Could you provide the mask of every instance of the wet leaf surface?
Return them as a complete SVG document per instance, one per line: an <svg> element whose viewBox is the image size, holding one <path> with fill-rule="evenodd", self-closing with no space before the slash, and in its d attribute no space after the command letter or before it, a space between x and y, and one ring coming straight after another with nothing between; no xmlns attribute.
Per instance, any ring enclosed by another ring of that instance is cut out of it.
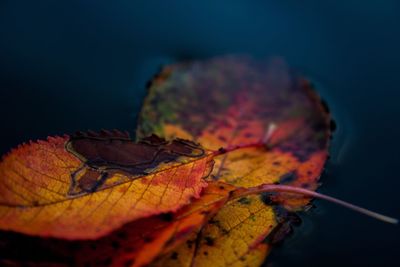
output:
<svg viewBox="0 0 400 267"><path fill-rule="evenodd" d="M216 150L229 147L241 146L262 141L266 143L267 147L253 147L235 150L217 157L215 167L208 179L222 181L238 186L249 187L264 184L281 183L316 190L328 153L328 143L330 135L330 117L308 81L287 68L281 60L272 61L268 64L255 63L245 58L226 57L199 62L191 62L167 66L156 76L151 84L141 114L137 133L140 138L153 132L168 139L179 137L199 142L206 148ZM262 202L259 197L254 196L241 200L234 200L222 209L209 224L204 227L196 237L196 248L185 254L187 259L176 262L176 266L210 266L223 266L230 265L247 266L255 258L247 255L257 255L263 260L271 247L261 245L277 226L285 222L285 216L281 217L276 210L279 205L291 210L300 210L309 203L309 198L297 195L279 193L268 196L269 202ZM187 249L182 246L176 252ZM209 239L213 240L211 247ZM211 223L216 219L218 223Z"/></svg>
<svg viewBox="0 0 400 267"><path fill-rule="evenodd" d="M78 241L68 241L51 238L28 237L19 234L0 232L1 241L0 246L0 259L4 259L2 263L16 264L53 264L63 266L142 266L147 264L161 253L167 253L181 243L186 241L191 234L197 231L225 204L234 188L236 187L216 182L210 184L203 192L201 198L195 200L189 205L182 208L175 213L166 213L137 220L126 225L106 236L96 240ZM19 251L24 251L25 258L20 256Z"/></svg>
<svg viewBox="0 0 400 267"><path fill-rule="evenodd" d="M276 60L264 65L244 58L226 57L202 62L191 62L167 66L152 82L139 119L136 143L127 134L116 130L96 132L79 132L71 136L57 137L22 145L4 157L0 165L0 174L4 179L0 180L0 229L3 236L1 260L3 264L86 266L143 266L149 264L156 266L248 266L261 265L274 243L283 239L290 229L293 216L291 212L304 209L315 192L301 193L302 189L315 190L328 154L330 116L306 79L289 70L282 61ZM274 187L274 184L295 186L288 189ZM19 248L31 255L19 255Z"/></svg>
<svg viewBox="0 0 400 267"><path fill-rule="evenodd" d="M211 154L195 143L179 139L167 141L155 136L149 136L136 143L125 134L117 131L111 132L103 131L99 133L82 133L69 137L49 137L47 141L32 142L20 146L4 157L0 165L0 229L11 230L27 234L72 239L93 239L107 234L128 222L160 213L172 212L189 203L192 198L198 198L202 189L207 185L203 178L209 174L213 163Z"/></svg>

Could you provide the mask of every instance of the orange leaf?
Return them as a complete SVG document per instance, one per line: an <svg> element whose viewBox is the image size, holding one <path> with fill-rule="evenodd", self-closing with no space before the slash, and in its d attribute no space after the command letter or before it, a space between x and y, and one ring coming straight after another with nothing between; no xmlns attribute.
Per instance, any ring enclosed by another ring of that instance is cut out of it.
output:
<svg viewBox="0 0 400 267"><path fill-rule="evenodd" d="M112 234L96 241L85 242L81 242L79 253L76 256L74 265L82 266L86 263L95 261L100 262L110 260L109 266L143 266L149 263L157 256L161 253L165 253L173 249L178 245L186 240L193 232L197 232L208 220L212 216L224 205L228 198L229 194L235 187L227 185L221 186L218 182L207 187L201 197L173 214L165 214L135 221L126 225ZM110 244L118 245L121 249L111 249ZM96 246L96 250L91 249L94 244Z"/></svg>
<svg viewBox="0 0 400 267"><path fill-rule="evenodd" d="M71 241L34 237L18 234L0 232L0 263L7 266L18 266L22 264L32 266L135 266L143 266L151 263L152 266L223 266L247 266L260 265L272 246L262 242L267 235L272 242L279 241L290 229L290 225L286 222L278 226L275 220L269 221L275 212L271 207L265 207L263 200L253 194L264 192L288 192L325 199L385 221L395 223L394 219L362 209L351 204L306 189L290 186L265 184L260 186L248 188L240 188L221 182L209 182L209 186L204 190L201 197L174 213L169 213L140 219L127 224L110 234L97 240ZM265 229L264 223L270 226ZM275 233L271 237L272 229ZM155 256L159 258L153 262ZM280 221L280 215L276 219Z"/></svg>
<svg viewBox="0 0 400 267"><path fill-rule="evenodd" d="M181 137L199 142L207 149L216 150L223 148L228 151L215 159L216 163L212 172L208 179L223 181L234 185L248 188L265 184L281 183L315 190L325 162L327 158L330 133L330 116L318 97L313 91L309 82L288 69L281 60L274 60L264 65L244 58L234 57L224 57L201 62L195 62L171 65L163 69L150 85L149 92L142 109L137 132L138 137L154 133L167 138ZM265 203L255 196L245 198L241 204L239 200L233 200L216 215L219 225L207 224L197 238L196 256L189 256L192 266L224 266L234 264L246 266L246 261L240 261L248 255L250 248L258 246L285 218L279 218L275 208L277 203L293 210L302 209L309 201L309 197L284 193L264 197L275 204ZM207 236L214 237L215 246L207 247ZM267 250L258 253L262 261L267 254ZM250 146L259 143L265 143L267 148L260 146ZM232 149L236 147L244 147L241 149Z"/></svg>
<svg viewBox="0 0 400 267"><path fill-rule="evenodd" d="M107 234L128 222L153 215L177 210L190 202L191 198L198 198L202 189L208 184L202 179L209 174L213 163L212 154L193 142L177 139L168 142L155 136L151 136L136 143L130 140L128 135L117 131L99 133L82 133L69 137L49 137L47 141L32 142L20 146L4 158L0 165L0 229L16 231L26 234L72 239L93 239Z"/></svg>
<svg viewBox="0 0 400 267"><path fill-rule="evenodd" d="M167 253L200 229L226 202L231 194L237 188L226 184L216 182L210 184L203 192L201 198L195 200L190 204L180 209L175 213L168 213L140 219L129 223L108 235L96 240L87 240L63 241L55 239L47 239L14 235L3 236L3 243L8 242L5 247L0 246L2 250L0 257L8 262L21 264L27 261L33 264L44 264L52 260L53 264L80 266L142 266L149 263L161 253ZM21 255L15 251L32 251L34 256L24 260L20 259Z"/></svg>

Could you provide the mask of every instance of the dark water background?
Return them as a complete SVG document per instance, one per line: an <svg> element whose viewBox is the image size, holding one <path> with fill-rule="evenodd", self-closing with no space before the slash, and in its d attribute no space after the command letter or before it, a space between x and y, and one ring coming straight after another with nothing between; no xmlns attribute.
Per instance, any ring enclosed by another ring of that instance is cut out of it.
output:
<svg viewBox="0 0 400 267"><path fill-rule="evenodd" d="M228 53L244 53L263 58L272 55L281 55L293 66L315 81L318 89L330 106L338 126L332 145L332 157L322 178L323 185L320 191L396 217L400 217L399 167L400 133L400 91L400 1L198 1L141 1L137 4L132 1L10 1L0 0L0 111L1 117L0 152L4 153L23 141L87 129L116 128L134 131L135 119L145 92L145 83L159 69L160 65L185 59L205 58ZM325 202L315 201L316 209L302 215L303 223L270 257L270 266L383 266L400 264L400 226L385 224Z"/></svg>

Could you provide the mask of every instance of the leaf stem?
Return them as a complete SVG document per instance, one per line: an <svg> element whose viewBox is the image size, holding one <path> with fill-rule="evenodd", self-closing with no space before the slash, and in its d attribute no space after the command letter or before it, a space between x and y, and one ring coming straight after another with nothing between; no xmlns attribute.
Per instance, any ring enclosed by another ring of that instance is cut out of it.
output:
<svg viewBox="0 0 400 267"><path fill-rule="evenodd" d="M393 224L398 224L398 220L394 218L383 215L369 210L335 198L303 188L286 185L264 184L256 187L244 188L233 193L231 198L237 198L252 194L262 193L267 192L281 192L298 194L306 196L314 197L320 199L326 200L328 201L342 206L360 213L382 221Z"/></svg>

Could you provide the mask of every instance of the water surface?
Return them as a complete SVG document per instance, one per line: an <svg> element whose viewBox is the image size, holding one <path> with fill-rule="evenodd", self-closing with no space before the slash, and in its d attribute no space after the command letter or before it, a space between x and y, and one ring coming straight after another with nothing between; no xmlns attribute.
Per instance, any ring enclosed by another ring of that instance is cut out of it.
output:
<svg viewBox="0 0 400 267"><path fill-rule="evenodd" d="M225 54L240 53L249 54L258 59L280 54L289 64L316 82L317 89L329 104L338 125L332 144L332 155L322 179L320 191L390 215L400 217L400 204L398 161L400 128L399 124L400 44L399 2L387 0L383 1L287 1L210 1L192 2L149 1L139 4L129 1L70 1L1 1L0 6L0 109L2 125L0 135L0 152L5 153L12 147L27 140L88 129L116 128L134 131L136 118L145 90L145 84L162 65L185 59L199 59ZM268 266L380 266L398 264L400 228L385 224L325 202L314 201L316 208L302 215L303 222L287 240L272 253Z"/></svg>

